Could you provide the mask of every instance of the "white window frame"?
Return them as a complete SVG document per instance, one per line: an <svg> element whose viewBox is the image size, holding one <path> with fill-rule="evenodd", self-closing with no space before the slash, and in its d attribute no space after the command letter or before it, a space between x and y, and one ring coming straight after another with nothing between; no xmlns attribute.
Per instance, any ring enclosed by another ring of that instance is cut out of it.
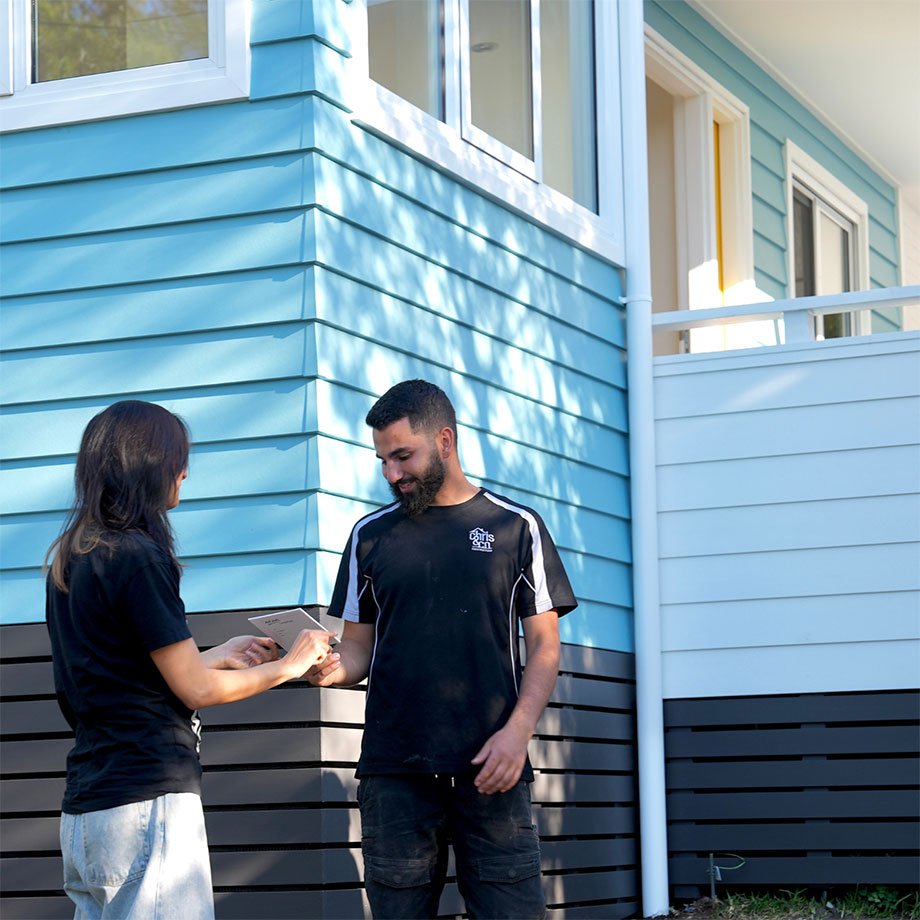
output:
<svg viewBox="0 0 920 920"><path fill-rule="evenodd" d="M531 79L531 124L534 152L533 160L496 139L474 124L472 119L471 58L469 27L469 0L460 0L459 15L460 46L461 136L484 151L532 179L542 182L542 146L538 139L542 137L542 113L541 80ZM530 2L531 75L541 74L540 31L540 2Z"/></svg>
<svg viewBox="0 0 920 920"><path fill-rule="evenodd" d="M755 290L753 247L753 210L749 108L650 26L645 26L646 75L676 98L675 123L675 212L677 229L678 295L680 307L700 308L746 304L762 299ZM716 217L712 204L715 200L715 166L712 133L713 121L720 125L720 177L722 188L722 290L719 286ZM712 266L712 270L690 275L695 266Z"/></svg>
<svg viewBox="0 0 920 920"><path fill-rule="evenodd" d="M133 114L248 98L250 77L249 0L209 0L209 58L200 60L171 63L31 84L30 0L0 0L0 133L54 125L89 121Z"/></svg>
<svg viewBox="0 0 920 920"><path fill-rule="evenodd" d="M517 152L504 148L516 157L504 157L500 151L483 149L478 135L464 137L463 99L469 95L462 85L461 57L464 0L445 0L445 118L443 122L370 79L368 61L367 0L353 0L349 6L355 38L353 46L353 75L348 96L356 123L393 141L469 185L505 203L527 217L620 265L625 264L620 86L620 58L617 3L594 0L595 57L595 105L597 114L596 153L598 213L590 210L540 181L539 120L535 128L535 161L516 162ZM534 60L539 67L539 37L536 33ZM537 92L533 92L535 112L541 103Z"/></svg>
<svg viewBox="0 0 920 920"><path fill-rule="evenodd" d="M795 297L795 270L793 193L796 182L804 185L852 224L854 229L852 279L854 291L869 290L869 212L867 203L840 180L787 137L784 146L786 193L787 282L787 295L790 299ZM871 331L871 311L865 310L853 314L853 335L869 335Z"/></svg>

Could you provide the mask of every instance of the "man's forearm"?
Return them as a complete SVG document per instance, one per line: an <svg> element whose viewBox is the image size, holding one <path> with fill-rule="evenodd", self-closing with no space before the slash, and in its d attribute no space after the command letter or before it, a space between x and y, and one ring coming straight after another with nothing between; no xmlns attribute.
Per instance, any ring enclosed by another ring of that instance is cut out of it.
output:
<svg viewBox="0 0 920 920"><path fill-rule="evenodd" d="M559 665L559 648L549 646L529 653L521 684L518 700L507 723L532 735L555 687Z"/></svg>
<svg viewBox="0 0 920 920"><path fill-rule="evenodd" d="M363 645L353 640L342 640L334 649L340 656L340 668L337 674L341 674L341 678L335 681L335 685L351 686L361 682L369 675L370 653Z"/></svg>
<svg viewBox="0 0 920 920"><path fill-rule="evenodd" d="M338 658L316 666L309 671L306 676L308 681L318 686L337 686L348 687L359 683L368 676L370 661L370 650L360 642L352 639L344 638L334 647L334 653Z"/></svg>

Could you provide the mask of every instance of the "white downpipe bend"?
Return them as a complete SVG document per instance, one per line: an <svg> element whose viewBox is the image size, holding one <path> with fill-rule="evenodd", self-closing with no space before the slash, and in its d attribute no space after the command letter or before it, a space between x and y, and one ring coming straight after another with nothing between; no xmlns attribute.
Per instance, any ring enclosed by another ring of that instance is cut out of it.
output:
<svg viewBox="0 0 920 920"><path fill-rule="evenodd" d="M622 0L620 7L620 38L625 223L627 366L631 510L637 698L637 738L639 769L640 832L643 916L652 917L665 915L669 912L667 830L658 555L657 503L652 350L650 242L649 226L643 7L641 0Z"/></svg>

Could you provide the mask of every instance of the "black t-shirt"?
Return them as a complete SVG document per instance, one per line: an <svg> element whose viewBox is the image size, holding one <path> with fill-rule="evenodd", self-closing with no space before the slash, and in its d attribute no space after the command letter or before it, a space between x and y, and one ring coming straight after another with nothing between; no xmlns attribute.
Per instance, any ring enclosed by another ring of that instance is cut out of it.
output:
<svg viewBox="0 0 920 920"><path fill-rule="evenodd" d="M366 516L355 525L343 555L329 613L356 622L375 624L376 635L370 671L359 775L394 773L473 773L478 769L469 763L487 739L505 724L517 701L521 675L518 642L518 619L555 609L562 616L577 605L557 551L540 517L534 511L482 489L475 497L459 505L429 507L423 514L410 518L397 503ZM522 776L533 779L529 761Z"/></svg>
<svg viewBox="0 0 920 920"><path fill-rule="evenodd" d="M149 799L171 792L200 792L198 717L173 694L150 657L150 652L191 637L179 591L179 574L167 554L144 534L111 534L112 548L101 546L84 555L73 555L69 568L69 593L62 593L48 577L46 599L47 623L51 639L55 685L59 706L77 736L68 758L63 812L77 814Z"/></svg>

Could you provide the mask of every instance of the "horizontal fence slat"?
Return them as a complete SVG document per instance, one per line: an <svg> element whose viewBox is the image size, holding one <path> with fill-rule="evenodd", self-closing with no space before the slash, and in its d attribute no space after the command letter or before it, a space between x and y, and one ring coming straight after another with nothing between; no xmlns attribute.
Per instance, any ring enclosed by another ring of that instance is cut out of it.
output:
<svg viewBox="0 0 920 920"><path fill-rule="evenodd" d="M202 796L205 807L231 806L241 804L256 805L300 803L338 803L354 801L354 768L295 767L287 769L255 770L251 769L206 771L202 782Z"/></svg>
<svg viewBox="0 0 920 920"><path fill-rule="evenodd" d="M611 839L548 841L541 841L541 860L544 871L562 871L588 869L604 866L614 866L623 867L638 864L638 843L636 839L623 837Z"/></svg>
<svg viewBox="0 0 920 920"><path fill-rule="evenodd" d="M594 802L600 803L631 802L637 797L634 778L615 775L567 774L551 774L536 772L531 796L535 802L546 803Z"/></svg>
<svg viewBox="0 0 920 920"><path fill-rule="evenodd" d="M262 730L207 732L203 735L200 754L203 766L265 765L287 763L317 763L321 760L356 762L360 753L361 728L319 726L299 727L295 726L280 730Z"/></svg>
<svg viewBox="0 0 920 920"><path fill-rule="evenodd" d="M530 742L529 751L532 763L536 769L559 769L621 771L632 772L635 766L635 751L632 745L610 744L552 739L537 739Z"/></svg>
<svg viewBox="0 0 920 920"><path fill-rule="evenodd" d="M226 811L207 810L205 814L209 845L213 847L293 846L338 841L356 840L360 838L360 824L356 806L352 808L249 809Z"/></svg>
<svg viewBox="0 0 920 920"><path fill-rule="evenodd" d="M59 884L63 877L63 862L60 853L42 856L4 857L0 858L0 877L3 881L3 892L37 892L53 890L52 885L48 883L53 880Z"/></svg>
<svg viewBox="0 0 920 920"><path fill-rule="evenodd" d="M317 721L320 717L320 706L319 693L313 688L303 692L299 686L290 688L283 686L239 702L210 707L201 711L200 715L204 728L243 725L260 725L278 723L303 722Z"/></svg>
<svg viewBox="0 0 920 920"><path fill-rule="evenodd" d="M760 725L767 726L772 723L837 722L877 721L880 716L880 706L884 707L884 718L890 720L920 720L920 691L868 693L807 694L790 696L768 696L709 699L673 699L665 701L665 721L668 729L685 726L698 727L725 725L745 725L755 721ZM756 707L756 719L752 719L752 706Z"/></svg>
<svg viewBox="0 0 920 920"><path fill-rule="evenodd" d="M320 917L337 915L324 913L324 892L312 891L215 891L215 912L217 920L253 920L253 918L272 918L272 920L302 920L306 917ZM344 913L339 916L364 917L363 913Z"/></svg>
<svg viewBox="0 0 920 920"><path fill-rule="evenodd" d="M635 698L635 685L631 683L598 680L561 673L558 678L551 698L553 702L566 705L583 706L631 711Z"/></svg>
<svg viewBox="0 0 920 920"><path fill-rule="evenodd" d="M579 674L600 679L611 678L628 681L635 681L635 663L634 654L610 650L564 643L561 645L560 664L560 671L564 673Z"/></svg>
<svg viewBox="0 0 920 920"><path fill-rule="evenodd" d="M920 750L920 736L915 725L895 726L882 725L859 727L830 727L810 725L792 729L767 728L734 730L668 732L665 742L666 757L735 757L823 754L913 753Z"/></svg>
<svg viewBox="0 0 920 920"><path fill-rule="evenodd" d="M3 817L0 821L0 838L3 842L3 855L12 855L36 851L53 851L59 847L59 832L60 820L58 816L48 817L36 817L29 815L16 818Z"/></svg>
<svg viewBox="0 0 920 920"><path fill-rule="evenodd" d="M52 666L50 660L41 662L7 663L0 668L0 696L7 698L18 696L46 695L54 692ZM3 654L6 650L6 641L4 632L3 647ZM6 705L4 703L4 721Z"/></svg>
<svg viewBox="0 0 920 920"><path fill-rule="evenodd" d="M300 849L283 851L263 849L234 852L211 852L211 864L213 885L217 888L224 887L285 886L313 884L320 879L331 882L352 882L357 884L359 880L358 866L351 857L351 871L333 878L325 875L325 854L329 851Z"/></svg>
<svg viewBox="0 0 920 920"><path fill-rule="evenodd" d="M917 781L917 763L914 757L891 757L868 759L861 758L845 759L814 758L788 761L773 760L756 762L739 761L721 762L674 760L666 764L668 790L741 787L760 788L774 787L847 786L865 785L868 781L875 787L889 785L909 785Z"/></svg>
<svg viewBox="0 0 920 920"><path fill-rule="evenodd" d="M2 731L5 736L19 734L47 734L65 732L70 732L70 728L63 716L56 699L3 702Z"/></svg>
<svg viewBox="0 0 920 920"><path fill-rule="evenodd" d="M536 824L541 837L585 835L602 833L609 834L633 834L637 833L635 808L631 806L613 807L586 807L543 805L535 805L533 810Z"/></svg>
<svg viewBox="0 0 920 920"><path fill-rule="evenodd" d="M51 653L49 636L44 623L5 624L0 632L0 658L4 663L26 658L49 658Z"/></svg>
<svg viewBox="0 0 920 920"><path fill-rule="evenodd" d="M766 818L775 820L782 818L856 818L903 817L920 813L920 794L914 790L899 790L831 791L814 790L802 792L749 792L737 794L697 794L680 792L667 795L669 820L715 820L729 816L735 819Z"/></svg>
<svg viewBox="0 0 920 920"><path fill-rule="evenodd" d="M59 918L72 917L74 910L74 903L62 893L58 897L42 895L31 897L4 897L0 903L4 920L49 920L49 918Z"/></svg>
<svg viewBox="0 0 920 920"><path fill-rule="evenodd" d="M738 871L723 872L722 885L727 883L734 886L769 885L778 883L810 886L838 884L850 886L862 884L917 885L917 857L889 856L883 859L872 857L818 857L811 854L807 859L800 857L758 857L749 859ZM708 887L708 858L677 857L669 860L669 876L672 884L694 884Z"/></svg>
<svg viewBox="0 0 920 920"><path fill-rule="evenodd" d="M918 841L917 821L848 823L811 821L793 824L775 824L671 825L668 834L669 847L672 852L683 851L719 850L733 852L789 849L792 839L800 850L878 850L885 851L916 848Z"/></svg>
<svg viewBox="0 0 920 920"><path fill-rule="evenodd" d="M318 763L321 757L321 729L317 727L283 730L260 730L217 732L208 732L203 735L200 753L202 766L232 766L313 762Z"/></svg>
<svg viewBox="0 0 920 920"><path fill-rule="evenodd" d="M555 909L551 908L547 910L546 916L547 920L618 920L636 915L639 906L637 901L624 901L605 904L592 903L586 906L566 906Z"/></svg>
<svg viewBox="0 0 920 920"><path fill-rule="evenodd" d="M609 713L587 710L547 708L543 713L537 725L536 733L540 735L560 735L572 737L627 740L632 737L634 720L631 715L619 713Z"/></svg>
<svg viewBox="0 0 920 920"><path fill-rule="evenodd" d="M321 714L323 722L332 722L355 726L363 728L364 720L366 695L364 686L357 688L319 688L318 693L320 702Z"/></svg>
<svg viewBox="0 0 920 920"><path fill-rule="evenodd" d="M202 798L205 806L232 805L243 802L254 805L284 802L305 803L309 802L318 803L322 801L322 777L320 768L311 767L286 770L242 770L211 772L204 776L202 786Z"/></svg>
<svg viewBox="0 0 920 920"><path fill-rule="evenodd" d="M371 912L363 887L357 888L348 888L323 892L323 912L318 914L300 915L299 920L305 916L353 918L371 918Z"/></svg>
<svg viewBox="0 0 920 920"><path fill-rule="evenodd" d="M74 743L73 738L56 739L4 741L0 743L0 761L4 775L19 774L60 773L66 769L66 758Z"/></svg>
<svg viewBox="0 0 920 920"><path fill-rule="evenodd" d="M65 783L63 775L56 777L4 779L0 781L0 799L4 815L23 813L48 812L59 812L64 795Z"/></svg>
<svg viewBox="0 0 920 920"><path fill-rule="evenodd" d="M544 874L544 888L548 903L559 904L559 903L610 899L622 896L637 891L638 870L630 868L571 874Z"/></svg>

